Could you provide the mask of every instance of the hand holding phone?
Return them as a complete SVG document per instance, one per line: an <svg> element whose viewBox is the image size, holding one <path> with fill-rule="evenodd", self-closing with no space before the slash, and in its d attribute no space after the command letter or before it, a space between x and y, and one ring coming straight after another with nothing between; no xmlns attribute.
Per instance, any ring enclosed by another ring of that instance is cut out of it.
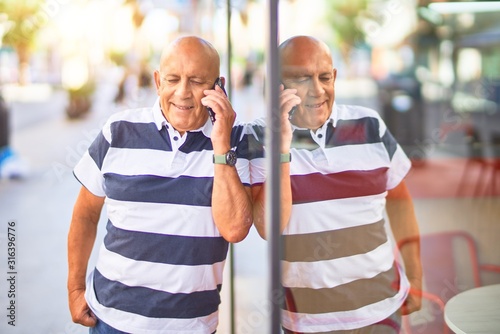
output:
<svg viewBox="0 0 500 334"><path fill-rule="evenodd" d="M288 113L288 119L291 120L292 120L294 114L297 108L297 106L294 106Z"/></svg>
<svg viewBox="0 0 500 334"><path fill-rule="evenodd" d="M222 83L222 81L220 77L218 77L215 82L214 85L213 89L215 89L215 86L219 86L227 96L227 94ZM207 110L212 123L213 125L215 121L215 113L211 108L207 106Z"/></svg>
<svg viewBox="0 0 500 334"><path fill-rule="evenodd" d="M293 107L292 107L288 113L288 119L291 120L292 120L293 116L296 111L298 106L297 105ZM283 89L287 89L287 87L283 84L285 83L282 83L283 87Z"/></svg>

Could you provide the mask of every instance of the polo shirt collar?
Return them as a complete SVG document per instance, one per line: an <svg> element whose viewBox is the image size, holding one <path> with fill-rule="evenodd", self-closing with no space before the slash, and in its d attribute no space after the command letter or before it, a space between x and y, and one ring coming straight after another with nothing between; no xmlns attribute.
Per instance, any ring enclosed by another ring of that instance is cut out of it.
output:
<svg viewBox="0 0 500 334"><path fill-rule="evenodd" d="M164 126L168 125L168 123L161 110L159 99L160 98L157 98L153 106L152 110L154 122L156 126L158 131L160 131L163 127Z"/></svg>
<svg viewBox="0 0 500 334"><path fill-rule="evenodd" d="M166 126L173 129L173 127L167 120L163 114L160 105L159 99L158 97L154 104L152 112L153 112L153 116L154 122L159 132L164 126ZM206 137L210 137L211 132L213 126L209 117L208 116L206 123L201 127L197 129L188 131L186 132L197 132L201 131Z"/></svg>

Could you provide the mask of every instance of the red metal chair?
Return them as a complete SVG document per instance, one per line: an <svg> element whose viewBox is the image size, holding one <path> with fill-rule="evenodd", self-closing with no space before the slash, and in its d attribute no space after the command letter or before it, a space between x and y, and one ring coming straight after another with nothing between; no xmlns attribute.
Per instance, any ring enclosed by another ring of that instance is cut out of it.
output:
<svg viewBox="0 0 500 334"><path fill-rule="evenodd" d="M500 265L481 265L478 260L477 250L475 241L469 233L462 231L450 231L424 235L403 241L398 247L402 247L408 243L420 240L420 249L423 272L423 289L422 294L423 306L421 310L403 318L403 327L406 333L423 333L427 334L440 333L450 333L443 316L444 306L449 299L458 293L482 285L481 278L481 271L486 270L500 273Z"/></svg>

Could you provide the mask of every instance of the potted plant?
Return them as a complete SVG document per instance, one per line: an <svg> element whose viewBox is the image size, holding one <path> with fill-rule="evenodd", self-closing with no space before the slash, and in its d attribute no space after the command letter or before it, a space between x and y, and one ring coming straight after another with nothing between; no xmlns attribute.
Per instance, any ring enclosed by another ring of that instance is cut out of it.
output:
<svg viewBox="0 0 500 334"><path fill-rule="evenodd" d="M90 109L92 105L92 100L93 94L95 90L95 83L92 81L87 81L84 85L78 88L68 88L67 90L68 92L69 102L66 108L67 115L70 119L74 119L79 118L86 114Z"/></svg>

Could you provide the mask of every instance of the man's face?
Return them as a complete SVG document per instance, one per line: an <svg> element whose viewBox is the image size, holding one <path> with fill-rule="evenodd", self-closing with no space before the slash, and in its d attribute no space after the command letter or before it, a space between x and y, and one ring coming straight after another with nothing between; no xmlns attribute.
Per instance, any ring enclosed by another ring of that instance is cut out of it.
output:
<svg viewBox="0 0 500 334"><path fill-rule="evenodd" d="M330 116L332 109L335 97L334 85L336 76L336 71L333 67L330 55L320 48L314 47L310 47L305 50L290 50L282 56L282 80L285 88L290 88L297 89L297 95L301 98L302 102L297 108L291 122L299 127L315 130L321 127Z"/></svg>
<svg viewBox="0 0 500 334"><path fill-rule="evenodd" d="M208 117L208 113L206 107L201 104L201 100L205 95L204 90L212 89L215 81L218 75L218 66L214 65L210 60L211 58L199 50L191 50L188 48L180 48L176 51L171 53L165 58L159 71L155 71L155 81L160 102L164 115L171 125L182 134L187 131L198 129L204 125Z"/></svg>

